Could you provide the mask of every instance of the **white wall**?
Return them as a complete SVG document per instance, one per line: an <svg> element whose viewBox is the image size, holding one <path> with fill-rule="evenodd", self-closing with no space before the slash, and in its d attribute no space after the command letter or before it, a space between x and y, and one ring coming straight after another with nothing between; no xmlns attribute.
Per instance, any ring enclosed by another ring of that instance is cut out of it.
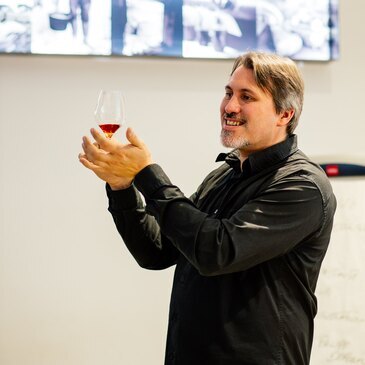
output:
<svg viewBox="0 0 365 365"><path fill-rule="evenodd" d="M217 61L107 58L0 56L0 339L0 364L5 365L37 365L162 364L165 342L168 307L173 271L149 272L139 268L124 248L108 212L103 183L98 180L78 162L77 156L81 149L81 137L94 125L93 112L99 88L121 88L127 94L128 122L149 145L156 161L162 165L171 178L187 195L191 194L207 172L213 168L216 154L220 152L218 107L231 66L231 61ZM365 97L363 19L365 4L362 0L347 0L340 3L341 39L341 60L329 63L305 63L301 66L306 84L305 108L298 131L301 148L309 155L343 155L364 158L363 143L365 128L363 109Z"/></svg>

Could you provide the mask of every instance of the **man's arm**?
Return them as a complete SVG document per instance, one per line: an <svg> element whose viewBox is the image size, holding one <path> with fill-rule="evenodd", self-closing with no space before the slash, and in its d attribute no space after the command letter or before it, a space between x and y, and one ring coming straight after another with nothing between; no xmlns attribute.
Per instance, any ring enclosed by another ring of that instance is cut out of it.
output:
<svg viewBox="0 0 365 365"><path fill-rule="evenodd" d="M161 235L160 228L154 217L146 214L142 200L139 193L133 185L124 190L114 191L107 184L106 189L109 200L109 210L112 216L118 231L122 237L128 249L141 267L156 270L167 268L175 264L179 254L175 247L165 237Z"/></svg>
<svg viewBox="0 0 365 365"><path fill-rule="evenodd" d="M245 270L263 262L285 254L301 242L318 231L324 222L324 210L322 197L316 186L310 181L299 177L289 178L272 186L266 191L240 208L237 212L227 219L214 218L196 208L192 202L184 196L180 190L172 184L161 168L157 165L150 165L140 172L135 179L135 185L142 193L146 200L146 211L155 217L159 224L162 232L202 275L216 275ZM322 251L322 247L316 247L315 250Z"/></svg>
<svg viewBox="0 0 365 365"><path fill-rule="evenodd" d="M161 168L153 163L148 150L144 143L131 131L127 129L127 138L131 144L125 145L107 140L93 129L92 133L97 143L107 152L107 156L86 140L83 147L86 154L80 157L80 161L107 182L113 181L114 187L119 185L118 179L121 179L121 186L126 182L133 182L146 199L146 212L155 218L159 226L161 237L166 237L191 263L202 275L215 275L244 270L270 259L284 254L321 227L324 219L322 196L312 182L299 178L293 181L283 181L243 206L230 219L220 219L212 217L198 209L177 187L172 184ZM277 215L281 215L282 221L276 221Z"/></svg>
<svg viewBox="0 0 365 365"><path fill-rule="evenodd" d="M178 252L174 246L160 233L160 228L154 217L146 214L140 195L132 184L135 174L152 162L150 153L144 143L133 133L131 129L127 129L127 139L132 143L124 145L115 139L108 139L93 128L91 132L97 143L92 144L88 137L84 137L82 146L84 153L79 154L79 160L86 167L91 170L101 179L107 182L107 193L109 200L109 208L117 228L129 250L141 267L152 269L163 269L176 263Z"/></svg>

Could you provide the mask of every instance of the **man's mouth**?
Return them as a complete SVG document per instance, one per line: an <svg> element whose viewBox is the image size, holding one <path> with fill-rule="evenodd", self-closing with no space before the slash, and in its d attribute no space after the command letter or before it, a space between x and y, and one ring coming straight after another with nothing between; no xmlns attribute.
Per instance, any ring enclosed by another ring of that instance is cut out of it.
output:
<svg viewBox="0 0 365 365"><path fill-rule="evenodd" d="M225 124L228 126L237 127L235 126L240 126L244 124L245 124L245 120L241 118L238 118L236 114L234 113L225 113L223 117L224 117Z"/></svg>
<svg viewBox="0 0 365 365"><path fill-rule="evenodd" d="M226 125L231 126L239 126L244 124L244 122L245 121L241 120L225 119L225 121Z"/></svg>

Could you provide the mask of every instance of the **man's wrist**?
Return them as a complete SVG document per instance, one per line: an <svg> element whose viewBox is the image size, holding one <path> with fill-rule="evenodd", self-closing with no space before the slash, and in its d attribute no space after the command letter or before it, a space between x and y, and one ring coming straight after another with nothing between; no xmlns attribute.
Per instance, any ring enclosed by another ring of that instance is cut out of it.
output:
<svg viewBox="0 0 365 365"><path fill-rule="evenodd" d="M131 181L126 183L120 184L116 184L108 183L109 186L112 191L124 190L128 188L132 185L133 181Z"/></svg>
<svg viewBox="0 0 365 365"><path fill-rule="evenodd" d="M138 205L139 198L139 194L137 190L132 183L128 188L117 190L112 190L109 184L106 182L106 191L109 201L109 210L115 212L121 212L131 210L135 210Z"/></svg>
<svg viewBox="0 0 365 365"><path fill-rule="evenodd" d="M134 184L139 191L143 194L145 198L153 196L155 191L159 190L163 186L172 185L172 183L159 165L154 163L147 166L143 169L136 175L134 180Z"/></svg>

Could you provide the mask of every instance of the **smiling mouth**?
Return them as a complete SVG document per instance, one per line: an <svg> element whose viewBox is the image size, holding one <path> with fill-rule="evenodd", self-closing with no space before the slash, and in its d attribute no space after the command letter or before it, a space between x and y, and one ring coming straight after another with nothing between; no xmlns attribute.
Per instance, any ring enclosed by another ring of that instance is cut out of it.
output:
<svg viewBox="0 0 365 365"><path fill-rule="evenodd" d="M241 126L241 125L245 124L245 120L244 120L241 118L236 118L238 117L234 114L236 113L225 113L223 117L224 117L225 124L228 126L233 126L233 127L237 126Z"/></svg>
<svg viewBox="0 0 365 365"><path fill-rule="evenodd" d="M244 121L240 120L235 120L229 119L231 120L225 119L225 121L226 125L231 126L240 126L244 124Z"/></svg>

